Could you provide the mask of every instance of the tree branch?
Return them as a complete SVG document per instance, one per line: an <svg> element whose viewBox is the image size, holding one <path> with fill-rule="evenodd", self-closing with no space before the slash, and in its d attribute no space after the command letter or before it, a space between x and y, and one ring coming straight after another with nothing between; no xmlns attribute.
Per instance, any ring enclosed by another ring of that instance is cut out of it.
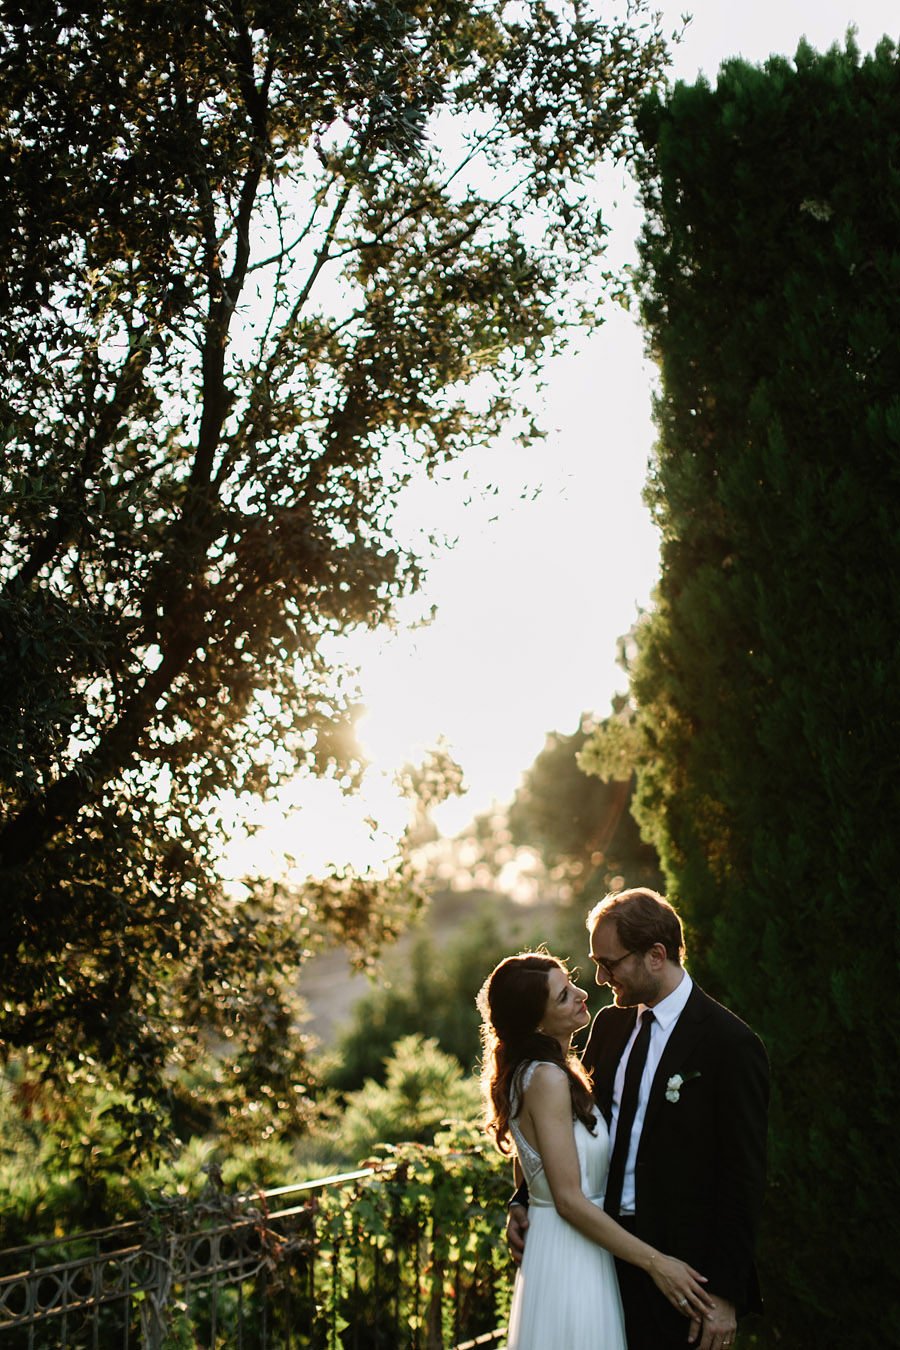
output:
<svg viewBox="0 0 900 1350"><path fill-rule="evenodd" d="M265 164L268 145L267 109L253 80L253 58L252 43L244 19L242 6L236 4L235 11L239 27L236 69L253 134L250 143L249 163L242 182L235 222L235 259L227 280L222 280L217 251L209 254L210 307L202 358L202 411L196 451L190 477L190 487L208 489L212 484L212 470L229 404L225 380L225 353L230 322L246 279L251 249L250 228L259 185ZM198 180L207 202L207 218L211 199L208 180L203 174Z"/></svg>
<svg viewBox="0 0 900 1350"><path fill-rule="evenodd" d="M112 397L101 409L100 416L88 437L78 468L69 477L54 519L43 536L32 543L31 551L16 573L4 582L0 596L5 599L28 588L40 573L59 556L60 551L70 540L76 523L84 509L84 484L95 472L103 451L135 400L152 353L150 325L147 324L133 343L122 367Z"/></svg>

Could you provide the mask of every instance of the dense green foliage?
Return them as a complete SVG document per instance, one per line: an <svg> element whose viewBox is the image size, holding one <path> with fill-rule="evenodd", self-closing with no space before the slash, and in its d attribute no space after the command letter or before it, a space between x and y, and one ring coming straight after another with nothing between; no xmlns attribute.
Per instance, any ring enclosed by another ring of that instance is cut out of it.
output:
<svg viewBox="0 0 900 1350"><path fill-rule="evenodd" d="M512 414L517 379L562 346L570 322L591 322L594 299L584 281L602 235L591 188L599 160L629 152L636 103L657 78L664 46L641 4L607 25L572 5L461 0L237 0L148 5L141 0L44 1L4 7L0 68L3 389L0 399L0 855L0 1035L7 1044L41 1050L60 1079L99 1071L126 1088L137 1140L151 1136L172 1060L190 1062L213 1024L228 1042L230 1073L255 1096L283 1095L305 1070L293 992L314 919L332 923L365 950L396 929L407 891L339 873L299 896L258 884L241 904L223 897L215 865L227 828L221 793L265 794L299 771L354 778L353 685L329 665L326 640L358 625L379 625L422 579L422 556L393 530L394 506L405 484L469 447L484 447ZM520 434L538 434L523 413Z"/></svg>
<svg viewBox="0 0 900 1350"><path fill-rule="evenodd" d="M479 1080L433 1040L413 1033L401 1037L376 1066L379 1081L369 1080L338 1098L322 1093L307 1132L292 1138L290 1128L278 1132L264 1119L256 1130L199 1129L163 1162L154 1158L132 1159L129 1134L113 1109L117 1098L100 1083L79 1082L70 1093L58 1093L52 1084L36 1080L17 1059L0 1074L0 1250L57 1232L83 1230L138 1217L159 1193L197 1196L207 1183L210 1169L231 1189L267 1187L344 1171L368 1162L383 1146L433 1142L449 1119L477 1128L481 1113Z"/></svg>
<svg viewBox="0 0 900 1350"><path fill-rule="evenodd" d="M448 1121L432 1143L385 1147L371 1163L371 1174L310 1192L262 1196L254 1186L235 1196L232 1184L213 1170L188 1196L183 1189L145 1196L138 1229L127 1236L151 1254L131 1274L153 1293L115 1301L101 1311L99 1327L92 1327L92 1299L66 1318L65 1343L117 1345L123 1342L123 1319L130 1321L129 1343L167 1347L295 1345L322 1347L343 1344L343 1332L352 1327L354 1344L404 1346L456 1344L505 1324L512 1283L509 1258L500 1237L510 1166L471 1124ZM192 1262L190 1285L184 1278L187 1239L209 1232L209 1247L201 1241L196 1255L201 1266L218 1236L231 1260L242 1249L249 1257L241 1287L234 1276L211 1287ZM48 1350L60 1344L60 1319L6 1332L10 1346ZM90 1258L97 1251L93 1239L63 1238L61 1228L51 1248L38 1254L38 1263ZM48 1280L41 1285L40 1304L47 1302ZM75 1278L72 1294L82 1286L83 1268ZM243 1229L243 1249L232 1236Z"/></svg>
<svg viewBox="0 0 900 1350"><path fill-rule="evenodd" d="M626 747L638 769L637 812L662 856L670 893L688 918L691 962L705 984L762 1033L772 1060L771 1187L762 1253L771 1327L795 1350L844 1346L870 1350L900 1341L900 1294L896 1276L900 1022L898 1002L900 811L900 377L900 59L887 41L865 61L852 46L820 56L801 46L794 63L774 58L761 70L736 61L724 65L716 86L680 86L646 112L643 186L649 215L642 246L642 312L661 371L657 449L649 495L664 540L657 606L639 630L631 713L593 748L610 772Z"/></svg>
<svg viewBox="0 0 900 1350"><path fill-rule="evenodd" d="M439 1049L437 1040L410 1033L397 1041L386 1064L384 1084L370 1080L349 1097L340 1119L341 1144L353 1161L364 1161L380 1145L408 1142L432 1142L442 1123L446 1118L467 1120L477 1124L481 1111L479 1086L473 1075L465 1075L457 1059Z"/></svg>
<svg viewBox="0 0 900 1350"><path fill-rule="evenodd" d="M361 1185L351 1204L332 1207L332 1238L340 1243L342 1255L351 1267L362 1238L364 1260L361 1284L355 1307L340 1311L363 1331L373 1319L373 1292L377 1294L377 1273L373 1274L379 1253L383 1262L396 1265L399 1296L413 1344L452 1345L461 1339L460 1326L470 1338L506 1325L512 1288L511 1265L502 1232L510 1183L509 1162L487 1143L480 1127L450 1122L431 1145L409 1144L386 1148L380 1172ZM410 1231L421 1233L419 1261L409 1260ZM389 1272L382 1271L381 1290L391 1289Z"/></svg>

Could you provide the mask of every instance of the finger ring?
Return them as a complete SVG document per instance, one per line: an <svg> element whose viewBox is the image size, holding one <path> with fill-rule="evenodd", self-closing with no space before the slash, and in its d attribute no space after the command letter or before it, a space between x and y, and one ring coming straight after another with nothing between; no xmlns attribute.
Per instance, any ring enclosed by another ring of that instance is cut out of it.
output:
<svg viewBox="0 0 900 1350"><path fill-rule="evenodd" d="M681 1297L679 1301L680 1306L686 1306L688 1302L687 1297Z"/></svg>

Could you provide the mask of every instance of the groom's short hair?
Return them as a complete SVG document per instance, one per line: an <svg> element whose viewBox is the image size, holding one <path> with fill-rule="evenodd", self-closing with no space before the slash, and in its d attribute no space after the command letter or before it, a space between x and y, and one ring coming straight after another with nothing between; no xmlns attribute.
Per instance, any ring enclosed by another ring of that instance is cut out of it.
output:
<svg viewBox="0 0 900 1350"><path fill-rule="evenodd" d="M643 952L660 942L665 948L668 959L680 964L685 950L682 926L679 918L671 904L655 891L648 888L639 887L609 894L592 908L587 919L587 929L592 933L599 922L609 919L614 921L619 939L628 950Z"/></svg>

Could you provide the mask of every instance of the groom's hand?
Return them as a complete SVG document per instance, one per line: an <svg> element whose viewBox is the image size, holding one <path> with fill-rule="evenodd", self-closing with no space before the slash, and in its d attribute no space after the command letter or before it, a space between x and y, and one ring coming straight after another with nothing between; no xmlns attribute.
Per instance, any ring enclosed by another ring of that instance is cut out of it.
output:
<svg viewBox="0 0 900 1350"><path fill-rule="evenodd" d="M707 1296L713 1307L712 1311L703 1318L700 1339L697 1345L697 1350L726 1350L733 1345L736 1331L736 1310L733 1304L722 1298L711 1295ZM694 1331L694 1323L690 1329Z"/></svg>
<svg viewBox="0 0 900 1350"><path fill-rule="evenodd" d="M526 1231L529 1225L527 1208L520 1204L511 1204L508 1208L506 1231L507 1242L511 1257L518 1265L521 1261L524 1251Z"/></svg>

